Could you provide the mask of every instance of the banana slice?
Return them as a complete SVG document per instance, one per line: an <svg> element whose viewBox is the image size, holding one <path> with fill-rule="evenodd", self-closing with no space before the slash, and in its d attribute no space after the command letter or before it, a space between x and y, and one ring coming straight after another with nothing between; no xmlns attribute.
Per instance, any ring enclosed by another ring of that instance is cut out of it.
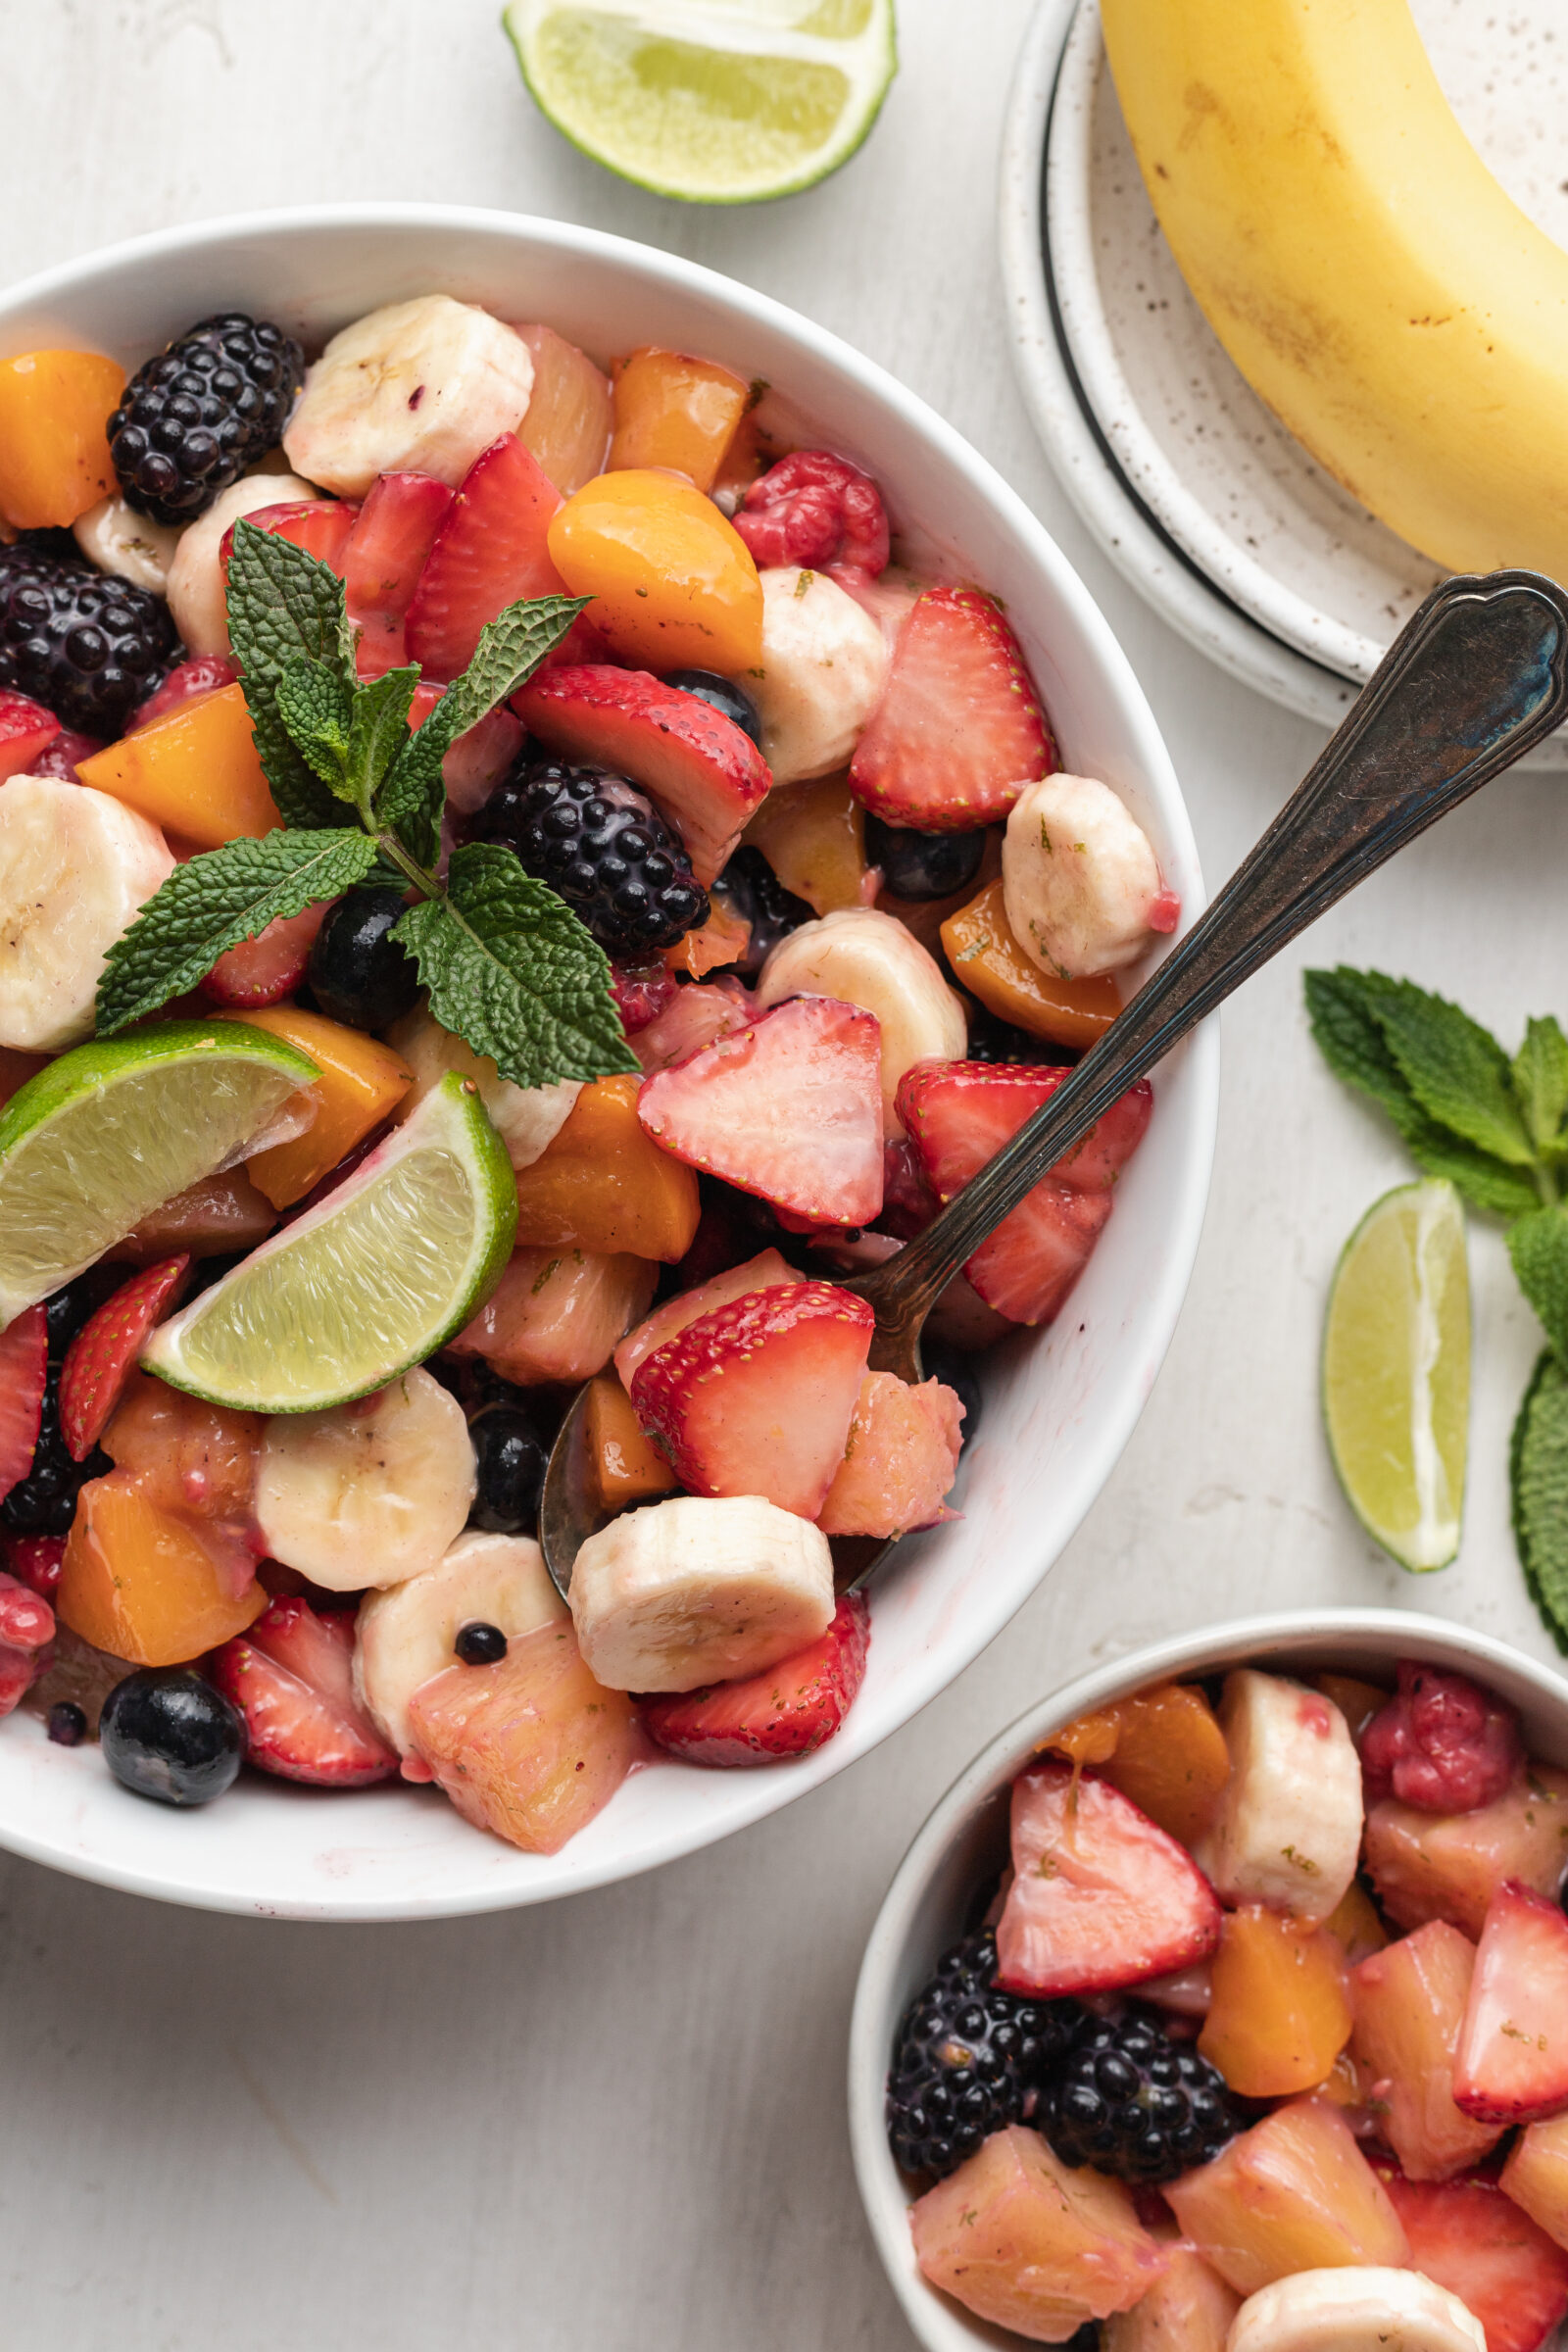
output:
<svg viewBox="0 0 1568 2352"><path fill-rule="evenodd" d="M1301 2272L1265 2286L1244 2303L1231 2326L1226 2352L1486 2352L1486 2330L1458 2297L1415 2271L1376 2267L1345 2267Z"/></svg>
<svg viewBox="0 0 1568 2352"><path fill-rule="evenodd" d="M884 1136L900 1139L905 1131L895 1109L898 1083L912 1064L925 1058L960 1059L966 1048L967 1028L963 1006L929 953L898 918L876 908L842 908L802 926L779 942L766 959L757 986L758 1003L765 1008L795 995L815 994L848 1003L872 1013L880 1025Z"/></svg>
<svg viewBox="0 0 1568 2352"><path fill-rule="evenodd" d="M171 613L187 650L192 655L227 655L231 652L220 553L222 539L234 520L268 507L317 498L312 484L290 473L260 471L246 475L220 492L210 509L182 532L169 566L166 589Z"/></svg>
<svg viewBox="0 0 1568 2352"><path fill-rule="evenodd" d="M354 1673L356 1693L383 1735L405 1755L416 1747L407 1709L415 1690L454 1662L456 1638L464 1625L478 1621L495 1626L511 1640L520 1639L568 1614L546 1569L539 1545L534 1540L468 1530L455 1541L435 1567L369 1597L361 1607L357 1623Z"/></svg>
<svg viewBox="0 0 1568 2352"><path fill-rule="evenodd" d="M72 528L82 555L98 568L159 595L167 594L169 570L182 535L181 528L160 525L134 512L122 496L105 498L77 518Z"/></svg>
<svg viewBox="0 0 1568 2352"><path fill-rule="evenodd" d="M1041 969L1068 979L1107 973L1131 963L1149 947L1154 931L1150 917L1164 889L1154 853L1145 833L1110 787L1095 779L1056 773L1026 786L1008 817L1003 851L1004 901L1009 925L1026 954Z"/></svg>
<svg viewBox="0 0 1568 2352"><path fill-rule="evenodd" d="M824 775L846 765L886 683L891 657L880 626L845 590L824 574L791 566L763 569L760 575L763 598L762 658L760 673L746 680L762 721L762 750L777 786Z"/></svg>
<svg viewBox="0 0 1568 2352"><path fill-rule="evenodd" d="M255 1514L268 1553L331 1591L394 1585L435 1567L465 1526L476 1489L475 1461L464 1412L454 1397L423 1369L415 1369L372 1396L322 1411L269 1417L258 1468Z"/></svg>
<svg viewBox="0 0 1568 2352"><path fill-rule="evenodd" d="M1225 1903L1263 1903L1306 1921L1324 1920L1337 1908L1355 1875L1363 1827L1363 1797L1358 1758L1343 1712L1322 1693L1281 1677L1242 1668L1226 1679L1220 1717L1230 1756L1231 1774L1212 1824L1194 1847L1195 1858Z"/></svg>
<svg viewBox="0 0 1568 2352"><path fill-rule="evenodd" d="M456 489L480 452L520 423L529 406L535 374L532 355L520 336L482 309L434 294L375 311L339 332L307 373L305 388L284 436L284 450L295 468L336 495L361 499L381 471L414 470L432 475Z"/></svg>
<svg viewBox="0 0 1568 2352"><path fill-rule="evenodd" d="M571 1611L582 1655L596 1679L612 1689L681 1691L758 1673L804 1647L824 1633L834 1614L833 1563L827 1541L814 1525L759 1497L713 1498L679 1496L624 1514L587 1541L577 1552L569 1588Z"/></svg>
<svg viewBox="0 0 1568 2352"><path fill-rule="evenodd" d="M176 863L157 826L104 792L61 779L19 775L0 785L0 1047L53 1054L86 1040L93 1033L96 991L109 950Z"/></svg>
<svg viewBox="0 0 1568 2352"><path fill-rule="evenodd" d="M521 1172L539 1158L564 1124L582 1089L579 1082L566 1081L525 1090L502 1079L494 1062L474 1052L436 1021L422 1001L387 1033L388 1042L414 1073L414 1083L397 1109L398 1121L406 1120L443 1076L454 1070L476 1081L481 1101L508 1151L514 1169Z"/></svg>

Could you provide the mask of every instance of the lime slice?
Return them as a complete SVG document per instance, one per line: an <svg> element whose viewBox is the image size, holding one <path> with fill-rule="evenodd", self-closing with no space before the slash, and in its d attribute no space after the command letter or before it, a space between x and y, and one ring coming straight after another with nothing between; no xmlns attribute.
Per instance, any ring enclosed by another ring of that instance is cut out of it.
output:
<svg viewBox="0 0 1568 2352"><path fill-rule="evenodd" d="M842 165L862 143L882 103L897 63L893 0L598 0L590 7L565 0L512 0L502 18L531 95L554 125L596 162L660 194L695 202L741 204L807 188Z"/></svg>
<svg viewBox="0 0 1568 2352"><path fill-rule="evenodd" d="M78 1274L163 1203L229 1163L270 1123L283 1102L318 1076L317 1065L296 1049L261 1030L226 1021L163 1023L119 1040L84 1045L59 1057L18 1091L0 1113L0 1326Z"/></svg>
<svg viewBox="0 0 1568 2352"><path fill-rule="evenodd" d="M1337 1270L1328 1307L1323 1357L1323 1405L1330 1451L1348 1501L1367 1532L1406 1569L1422 1572L1446 1566L1458 1550L1466 1467L1470 1368L1470 1305L1463 1213L1457 1193L1447 1181L1431 1180L1396 1188L1377 1201L1348 1240Z"/></svg>
<svg viewBox="0 0 1568 2352"><path fill-rule="evenodd" d="M516 1223L516 1187L512 1165L471 1083L451 1072L420 1103L417 1109L319 1204L280 1230L216 1285L153 1333L141 1355L145 1368L211 1402L270 1413L310 1411L375 1391L432 1352L466 1322L494 1286L510 1255Z"/></svg>

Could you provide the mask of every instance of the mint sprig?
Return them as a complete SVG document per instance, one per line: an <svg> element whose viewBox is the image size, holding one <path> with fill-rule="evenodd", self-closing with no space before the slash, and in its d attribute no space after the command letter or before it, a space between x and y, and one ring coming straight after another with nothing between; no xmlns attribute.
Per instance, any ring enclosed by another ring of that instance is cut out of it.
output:
<svg viewBox="0 0 1568 2352"><path fill-rule="evenodd" d="M417 731L409 725L416 664L361 683L342 579L307 552L241 519L235 526L227 592L230 632L263 766L284 826L261 840L237 840L191 859L172 874L111 952L97 996L97 1033L109 1037L194 986L223 954L275 919L335 898L372 874L407 889L413 901L394 933L415 957L436 1018L523 1088L636 1069L614 1006L608 959L576 915L504 849L475 845L454 853L445 881L438 873L445 794L441 763L455 740L514 693L566 632L587 600L559 596L517 602L485 626L468 668L447 687Z"/></svg>

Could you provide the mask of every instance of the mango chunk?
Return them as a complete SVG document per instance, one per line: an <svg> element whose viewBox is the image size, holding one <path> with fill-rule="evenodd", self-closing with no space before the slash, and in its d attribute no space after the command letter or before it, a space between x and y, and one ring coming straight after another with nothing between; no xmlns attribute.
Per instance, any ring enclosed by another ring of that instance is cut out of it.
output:
<svg viewBox="0 0 1568 2352"><path fill-rule="evenodd" d="M1000 877L941 924L942 944L957 983L996 1015L1042 1039L1085 1050L1108 1027L1120 1008L1120 997L1113 975L1071 980L1044 972L1023 953L1007 922Z"/></svg>
<svg viewBox="0 0 1568 2352"><path fill-rule="evenodd" d="M752 397L747 382L717 363L652 346L633 351L614 370L612 397L614 425L607 468L662 467L685 474L704 493L710 491L730 443Z"/></svg>
<svg viewBox="0 0 1568 2352"><path fill-rule="evenodd" d="M1342 1946L1334 1936L1259 1905L1249 1905L1227 1915L1211 1967L1212 2002L1197 2046L1244 2097L1272 2098L1309 2090L1329 2074L1350 2034L1352 2020Z"/></svg>
<svg viewBox="0 0 1568 2352"><path fill-rule="evenodd" d="M276 1210L284 1209L302 1199L395 1107L413 1082L413 1073L391 1048L365 1033L286 1004L230 1016L261 1027L294 1045L317 1063L320 1075L306 1092L315 1102L315 1115L303 1133L256 1153L245 1162L247 1176Z"/></svg>
<svg viewBox="0 0 1568 2352"><path fill-rule="evenodd" d="M1095 1712L1054 1739L1050 1743L1081 1764L1094 1766L1166 1833L1190 1847L1208 1826L1231 1772L1225 1736L1203 1692L1190 1685L1164 1684Z"/></svg>
<svg viewBox="0 0 1568 2352"><path fill-rule="evenodd" d="M97 353L51 349L22 355L0 363L0 512L12 528L66 527L119 487L105 428L118 404L127 378L119 364Z"/></svg>
<svg viewBox="0 0 1568 2352"><path fill-rule="evenodd" d="M269 1595L253 1577L240 1584L248 1564L232 1541L194 1518L159 1506L133 1472L119 1470L83 1487L64 1556L55 1606L60 1620L91 1646L144 1667L186 1663L246 1629L267 1607Z"/></svg>
<svg viewBox="0 0 1568 2352"><path fill-rule="evenodd" d="M630 1253L642 1259L676 1263L692 1247L701 1211L696 1172L662 1150L645 1132L636 1116L641 1078L619 1073L585 1085L563 1127L538 1159L517 1174L518 1245L544 1249L573 1248L600 1254Z"/></svg>
<svg viewBox="0 0 1568 2352"><path fill-rule="evenodd" d="M77 764L79 780L118 799L197 850L209 850L240 837L261 838L281 823L255 746L241 685L234 684L187 701L172 711Z"/></svg>
<svg viewBox="0 0 1568 2352"><path fill-rule="evenodd" d="M597 1376L590 1384L586 1410L588 1450L601 1499L607 1509L612 1511L675 1491L677 1482L666 1458L657 1449L639 1426L629 1396L613 1372Z"/></svg>
<svg viewBox="0 0 1568 2352"><path fill-rule="evenodd" d="M1166 2185L1163 2192L1187 2240L1243 2297L1297 2272L1345 2266L1402 2267L1409 2256L1405 2233L1391 2202L1338 2108L1312 2097L1282 2106L1231 2142L1219 2156Z"/></svg>
<svg viewBox="0 0 1568 2352"><path fill-rule="evenodd" d="M1362 1961L1353 1972L1350 1988L1354 2012L1353 2051L1371 2080L1380 2117L1380 2134L1392 2147L1408 2179L1419 2181L1445 2180L1480 2161L1500 2135L1500 2127L1475 2121L1457 2108L1453 2096L1454 2061L1474 1972L1476 1948L1455 1927L1434 1920Z"/></svg>

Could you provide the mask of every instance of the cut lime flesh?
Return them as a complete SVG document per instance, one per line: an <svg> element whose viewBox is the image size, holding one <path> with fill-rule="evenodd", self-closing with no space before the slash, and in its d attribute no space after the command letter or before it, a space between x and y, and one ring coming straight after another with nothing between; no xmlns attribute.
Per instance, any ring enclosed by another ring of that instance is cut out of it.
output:
<svg viewBox="0 0 1568 2352"><path fill-rule="evenodd" d="M1446 1180L1397 1187L1375 1203L1346 1246L1333 1284L1325 1331L1323 1373L1324 1420L1335 1467L1351 1507L1374 1540L1410 1571L1422 1572L1446 1566L1458 1550L1464 1498L1470 1385L1470 1303L1463 1213L1457 1193Z"/></svg>
<svg viewBox="0 0 1568 2352"><path fill-rule="evenodd" d="M843 164L865 139L897 67L893 0L512 0L503 17L528 89L549 121L594 161L660 194L694 202L736 203L764 200L808 187Z"/></svg>
<svg viewBox="0 0 1568 2352"><path fill-rule="evenodd" d="M516 1227L516 1190L511 1163L474 1091L451 1073L356 1171L314 1209L270 1239L202 1297L153 1333L141 1356L145 1368L213 1403L270 1413L308 1412L373 1392L433 1351L474 1313L506 1265Z"/></svg>
<svg viewBox="0 0 1568 2352"><path fill-rule="evenodd" d="M82 1046L55 1060L18 1092L0 1113L0 1325L70 1281L167 1200L229 1163L270 1123L285 1100L318 1077L317 1065L294 1048L259 1029L218 1021L165 1023L122 1039Z"/></svg>

